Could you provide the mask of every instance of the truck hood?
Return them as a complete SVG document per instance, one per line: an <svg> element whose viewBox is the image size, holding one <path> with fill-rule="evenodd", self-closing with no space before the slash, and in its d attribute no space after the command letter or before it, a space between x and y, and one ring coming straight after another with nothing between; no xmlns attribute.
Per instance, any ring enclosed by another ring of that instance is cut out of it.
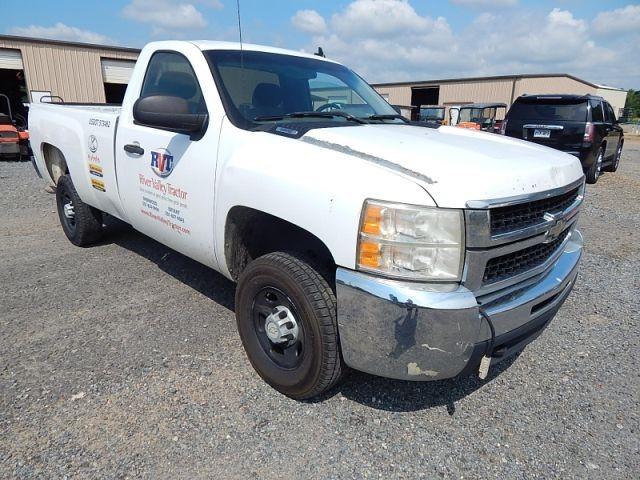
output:
<svg viewBox="0 0 640 480"><path fill-rule="evenodd" d="M582 177L583 173L579 160L573 156L539 145L495 134L445 126L435 129L416 126L386 124L312 130L302 137L302 141L359 158L395 173L410 177L421 185L432 197L439 207L464 208L469 201L498 199L548 190L567 185Z"/></svg>

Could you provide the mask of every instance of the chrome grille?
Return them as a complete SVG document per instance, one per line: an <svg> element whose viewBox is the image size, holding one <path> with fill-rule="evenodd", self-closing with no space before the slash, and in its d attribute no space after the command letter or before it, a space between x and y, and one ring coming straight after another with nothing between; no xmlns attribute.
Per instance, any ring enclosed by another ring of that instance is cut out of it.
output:
<svg viewBox="0 0 640 480"><path fill-rule="evenodd" d="M484 273L483 282L485 285L494 283L514 277L537 267L545 263L559 248L570 233L570 229L567 229L555 239L547 243L541 243L508 254L493 258L487 262Z"/></svg>
<svg viewBox="0 0 640 480"><path fill-rule="evenodd" d="M574 203L580 194L581 187L577 187L566 193L556 196L530 202L511 205L495 208L490 210L490 223L491 235L500 235L532 226L541 223L545 221L545 214L564 211Z"/></svg>

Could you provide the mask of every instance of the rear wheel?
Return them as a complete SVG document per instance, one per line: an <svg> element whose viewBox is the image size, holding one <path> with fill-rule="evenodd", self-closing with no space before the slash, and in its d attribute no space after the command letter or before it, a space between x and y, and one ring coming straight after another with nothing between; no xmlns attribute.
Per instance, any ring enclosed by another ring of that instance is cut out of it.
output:
<svg viewBox="0 0 640 480"><path fill-rule="evenodd" d="M610 172L616 172L619 166L621 155L623 147L623 141L620 141L618 145L614 159L612 163L606 167L605 166L604 170Z"/></svg>
<svg viewBox="0 0 640 480"><path fill-rule="evenodd" d="M590 184L595 184L600 176L602 169L602 165L604 158L604 148L600 147L597 154L596 158L593 164L586 173L586 182Z"/></svg>
<svg viewBox="0 0 640 480"><path fill-rule="evenodd" d="M276 390L294 399L301 400L315 397L331 387L339 380L343 368L339 345L336 312L336 300L333 291L325 279L306 262L287 253L277 252L263 256L250 263L240 277L236 293L236 316L239 333L250 362L259 375Z"/></svg>
<svg viewBox="0 0 640 480"><path fill-rule="evenodd" d="M88 205L81 200L75 188L69 175L64 175L58 179L56 190L56 201L58 213L63 230L68 239L75 245L82 247L87 246L97 241L102 236L102 213L98 210Z"/></svg>

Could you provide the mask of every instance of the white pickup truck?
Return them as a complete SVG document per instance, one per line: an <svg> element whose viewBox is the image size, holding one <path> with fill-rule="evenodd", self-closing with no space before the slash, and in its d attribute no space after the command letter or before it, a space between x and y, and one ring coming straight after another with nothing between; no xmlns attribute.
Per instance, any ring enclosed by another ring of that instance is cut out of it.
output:
<svg viewBox="0 0 640 480"><path fill-rule="evenodd" d="M58 212L64 232L72 243L84 247L100 238L104 215L115 216L147 235L237 282L235 311L239 333L250 362L265 381L284 394L297 399L313 398L336 383L347 366L377 375L405 380L437 380L476 372L485 377L489 366L521 350L543 330L572 290L582 249L582 236L575 227L584 192L584 177L578 159L555 150L497 135L444 126L438 128L414 124L400 117L369 85L344 65L316 56L261 46L205 41L152 42L142 50L121 107L68 104L33 104L29 124L36 168L47 181L55 184Z"/></svg>

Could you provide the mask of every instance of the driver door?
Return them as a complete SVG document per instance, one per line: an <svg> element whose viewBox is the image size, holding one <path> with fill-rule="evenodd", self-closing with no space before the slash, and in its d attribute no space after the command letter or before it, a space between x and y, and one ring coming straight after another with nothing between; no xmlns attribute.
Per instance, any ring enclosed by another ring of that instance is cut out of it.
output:
<svg viewBox="0 0 640 480"><path fill-rule="evenodd" d="M118 183L122 202L130 222L137 230L186 255L215 268L213 228L214 184L219 126L210 121L200 138L142 124L134 119L132 114L123 114L118 127L116 147ZM185 55L174 51L158 51L151 56L140 90L140 98L155 95L179 97L187 101L191 113L208 113L202 89L192 66Z"/></svg>

